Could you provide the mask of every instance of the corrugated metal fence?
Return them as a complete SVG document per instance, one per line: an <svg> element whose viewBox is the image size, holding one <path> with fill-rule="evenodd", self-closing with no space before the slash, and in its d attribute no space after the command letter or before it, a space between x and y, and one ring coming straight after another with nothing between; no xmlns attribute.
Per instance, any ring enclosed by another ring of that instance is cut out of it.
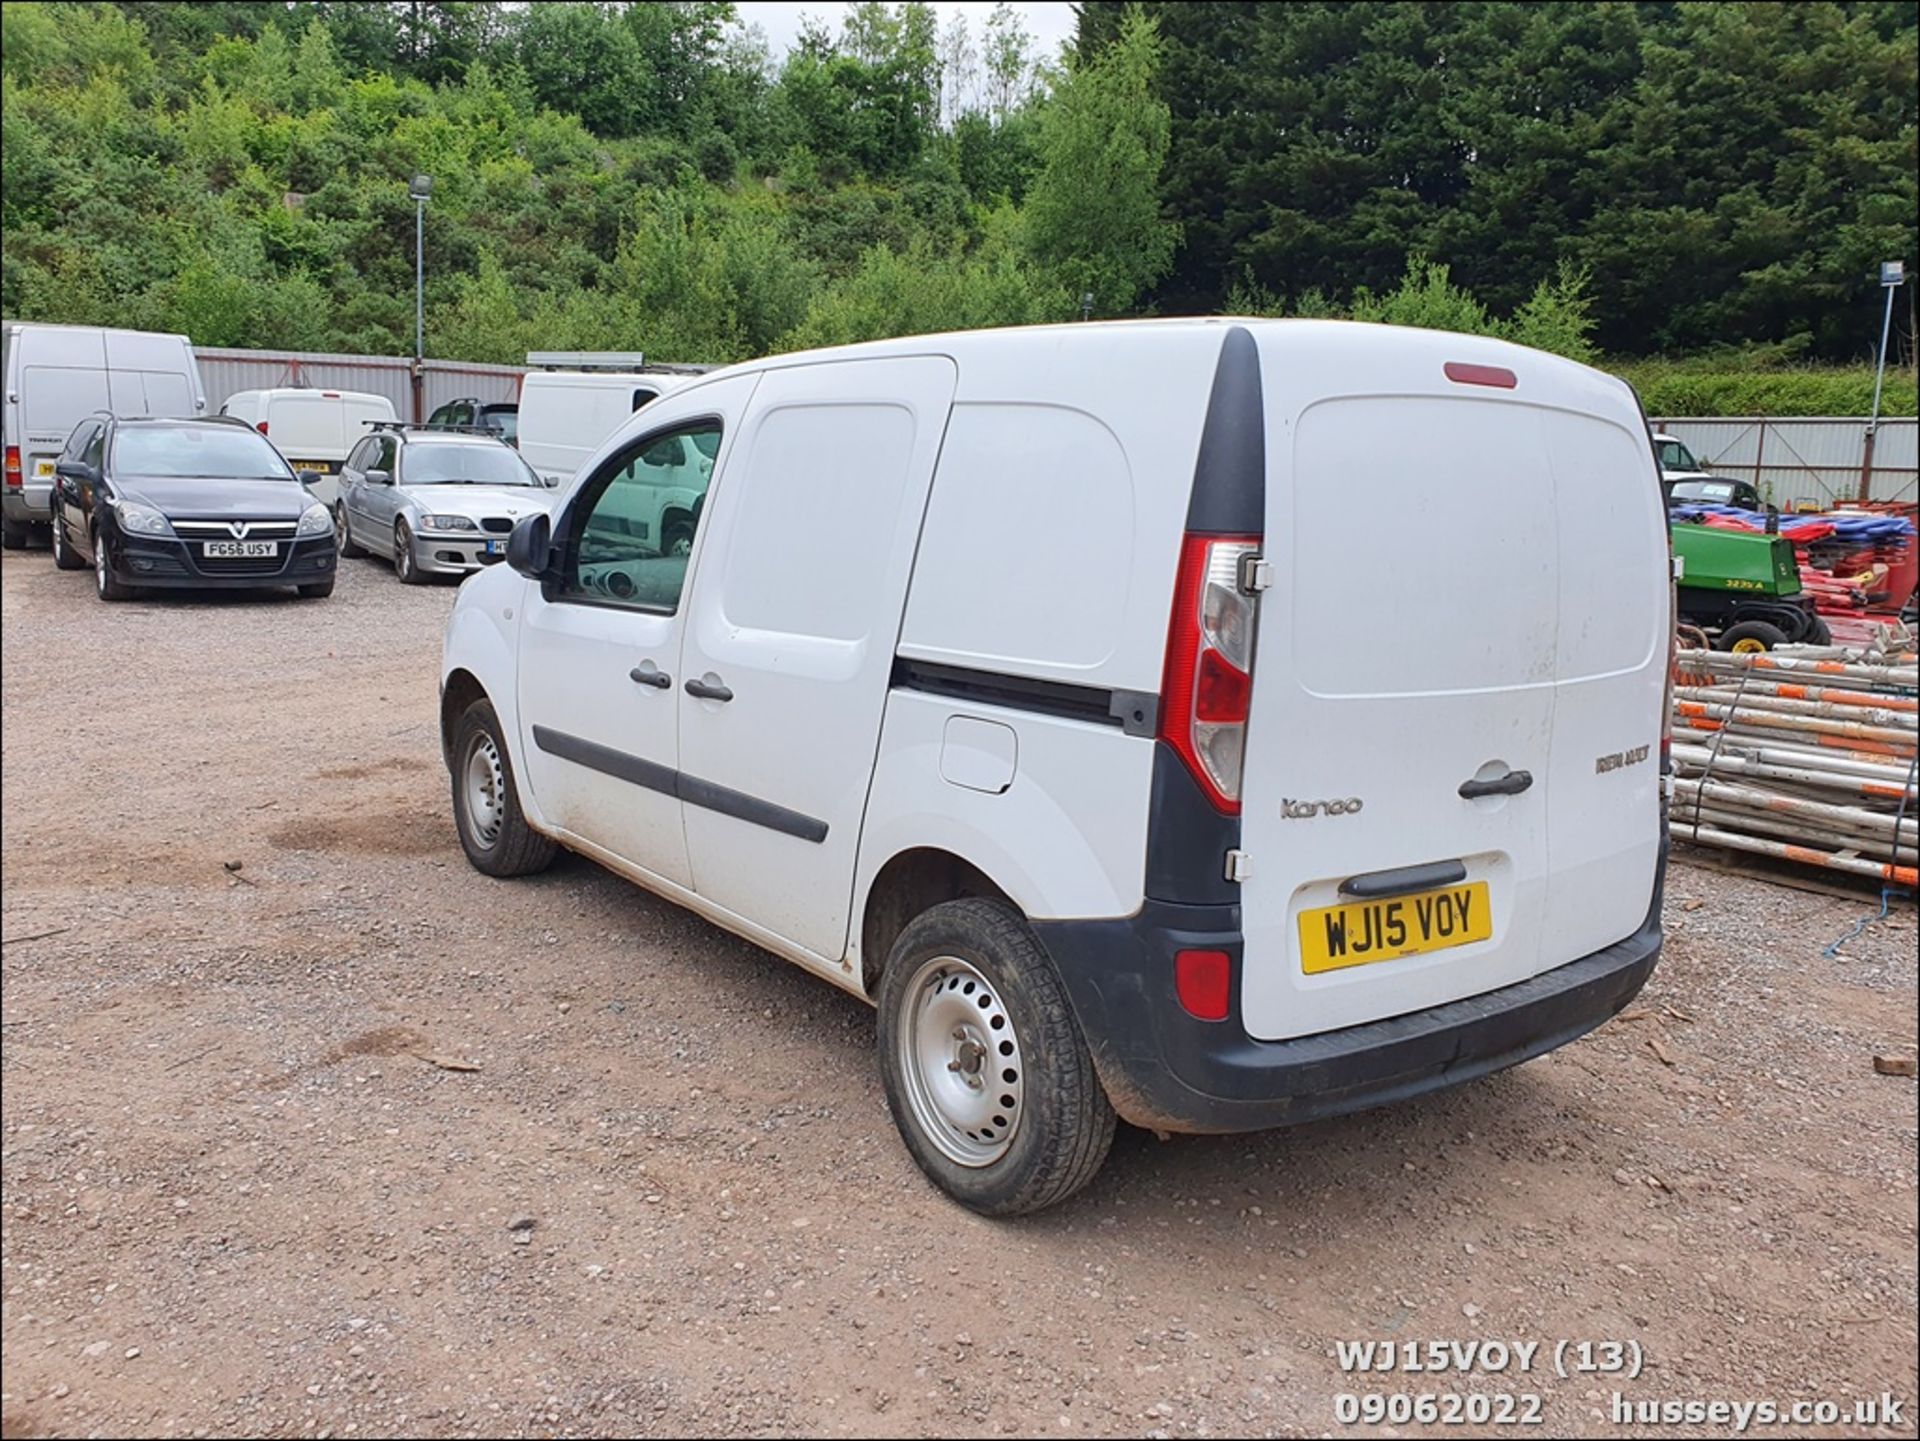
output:
<svg viewBox="0 0 1920 1441"><path fill-rule="evenodd" d="M287 386L350 390L383 395L391 401L398 415L422 420L438 406L452 400L474 396L484 402L517 400L525 367L428 359L423 363L422 412L415 417L411 358L401 357L195 347L210 413L217 413L226 399L239 391Z"/></svg>
<svg viewBox="0 0 1920 1441"><path fill-rule="evenodd" d="M1865 418L1855 417L1776 419L1738 416L1734 418L1663 418L1652 421L1656 429L1683 441L1708 471L1754 482L1768 501L1785 509L1797 503L1824 508L1836 501L1863 498L1879 501L1914 501L1920 492L1920 423L1910 417L1879 422L1868 473Z"/></svg>

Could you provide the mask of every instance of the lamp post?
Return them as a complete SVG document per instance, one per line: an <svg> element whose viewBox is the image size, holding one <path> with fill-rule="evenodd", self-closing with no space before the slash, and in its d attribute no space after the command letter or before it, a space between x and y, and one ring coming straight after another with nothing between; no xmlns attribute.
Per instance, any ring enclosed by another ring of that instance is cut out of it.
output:
<svg viewBox="0 0 1920 1441"><path fill-rule="evenodd" d="M417 173L412 179L409 189L410 196L416 203L416 340L412 380L414 422L419 424L424 416L424 207L432 188L432 177Z"/></svg>
<svg viewBox="0 0 1920 1441"><path fill-rule="evenodd" d="M1858 499L1865 502L1870 499L1872 465L1877 429L1878 412L1881 400L1892 309L1895 294L1906 278L1903 261L1891 261L1880 264L1880 284L1885 293L1885 305L1872 404L1866 431Z"/></svg>

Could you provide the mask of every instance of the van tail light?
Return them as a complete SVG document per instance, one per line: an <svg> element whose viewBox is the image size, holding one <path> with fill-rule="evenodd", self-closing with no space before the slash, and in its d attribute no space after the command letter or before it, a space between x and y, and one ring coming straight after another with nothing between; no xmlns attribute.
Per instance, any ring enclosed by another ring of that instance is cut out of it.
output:
<svg viewBox="0 0 1920 1441"><path fill-rule="evenodd" d="M264 419L256 423L255 427L259 434L266 436L269 432L269 422Z"/></svg>
<svg viewBox="0 0 1920 1441"><path fill-rule="evenodd" d="M20 448L16 445L7 445L4 452L4 485L9 488L19 488L23 486L23 474Z"/></svg>
<svg viewBox="0 0 1920 1441"><path fill-rule="evenodd" d="M1158 735L1172 746L1217 809L1228 815L1239 814L1246 725L1250 704L1256 598L1241 588L1242 562L1259 551L1260 538L1189 535L1183 540L1165 659Z"/></svg>
<svg viewBox="0 0 1920 1441"><path fill-rule="evenodd" d="M1231 985L1231 958L1226 952L1217 950L1181 950L1175 954L1175 975L1176 993L1182 1007L1197 1019L1208 1021L1224 1020L1228 1017Z"/></svg>

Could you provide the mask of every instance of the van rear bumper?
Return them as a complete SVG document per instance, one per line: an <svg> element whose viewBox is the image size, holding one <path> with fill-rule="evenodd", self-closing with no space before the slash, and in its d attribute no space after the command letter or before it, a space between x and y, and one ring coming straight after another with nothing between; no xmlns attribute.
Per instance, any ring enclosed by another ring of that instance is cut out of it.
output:
<svg viewBox="0 0 1920 1441"><path fill-rule="evenodd" d="M1248 1037L1238 1018L1237 983L1243 952L1236 906L1183 906L1149 900L1132 918L1041 922L1033 928L1062 975L1108 1094L1119 1114L1133 1124L1176 1132L1224 1133L1276 1128L1385 1104L1481 1077L1550 1051L1593 1029L1625 1007L1643 987L1660 954L1665 842L1650 907L1638 931L1613 945L1518 984L1412 1013L1311 1036L1269 1043ZM1220 1022L1198 1021L1180 1006L1173 985L1175 951L1191 948L1225 950L1234 958L1234 1012Z"/></svg>

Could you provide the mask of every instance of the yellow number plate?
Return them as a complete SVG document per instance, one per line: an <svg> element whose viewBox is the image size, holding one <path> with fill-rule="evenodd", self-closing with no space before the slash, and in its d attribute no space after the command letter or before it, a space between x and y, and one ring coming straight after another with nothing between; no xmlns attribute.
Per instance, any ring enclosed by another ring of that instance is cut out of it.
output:
<svg viewBox="0 0 1920 1441"><path fill-rule="evenodd" d="M1378 900L1359 901L1302 912L1298 920L1303 971L1312 974L1421 954L1488 939L1493 935L1488 883L1482 881Z"/></svg>
<svg viewBox="0 0 1920 1441"><path fill-rule="evenodd" d="M36 478L42 478L51 477L55 472L55 461L48 459L41 459L36 461L35 472Z"/></svg>

